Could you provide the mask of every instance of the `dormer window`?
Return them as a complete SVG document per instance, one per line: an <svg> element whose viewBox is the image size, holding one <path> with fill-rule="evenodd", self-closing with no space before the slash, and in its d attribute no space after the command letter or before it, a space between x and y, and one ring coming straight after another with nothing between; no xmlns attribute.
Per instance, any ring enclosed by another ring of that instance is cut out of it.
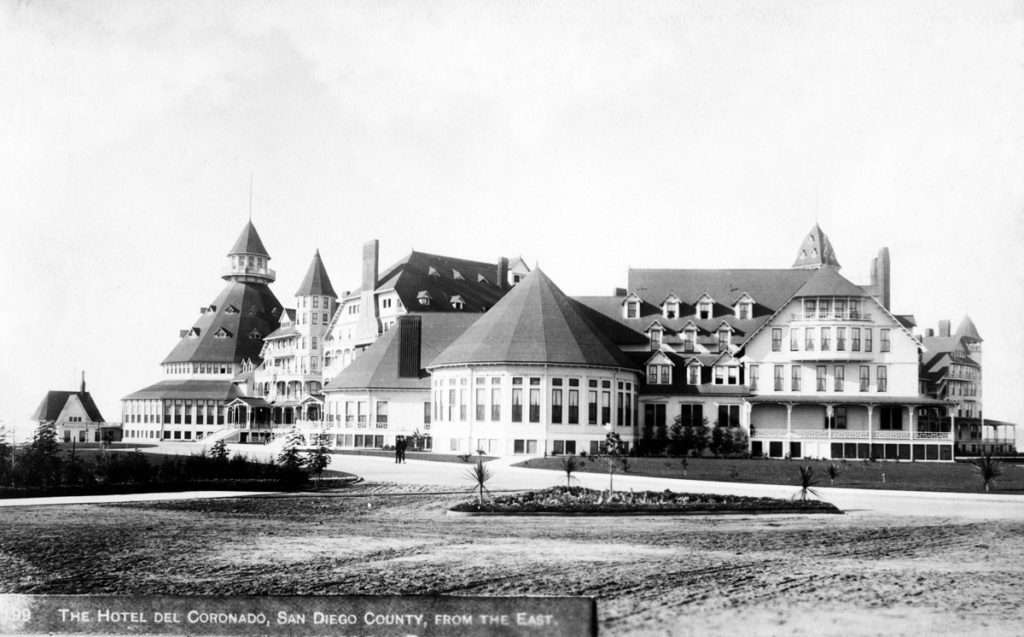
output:
<svg viewBox="0 0 1024 637"><path fill-rule="evenodd" d="M489 280L482 274L479 274L477 278L478 283L487 284L489 284Z"/></svg>
<svg viewBox="0 0 1024 637"><path fill-rule="evenodd" d="M450 302L453 309L458 310L462 310L464 307L464 301L461 295L455 295L451 297Z"/></svg>
<svg viewBox="0 0 1024 637"><path fill-rule="evenodd" d="M432 298L428 291L424 290L418 293L417 298L419 304L423 306L429 306L431 302Z"/></svg>
<svg viewBox="0 0 1024 637"><path fill-rule="evenodd" d="M687 366L687 385L700 385L700 365L696 363L693 363Z"/></svg>
<svg viewBox="0 0 1024 637"><path fill-rule="evenodd" d="M675 319L679 317L680 307L680 301L675 295L671 295L663 301L662 308L663 316L667 319Z"/></svg>
<svg viewBox="0 0 1024 637"><path fill-rule="evenodd" d="M641 300L636 294L630 294L623 303L623 317L627 319L635 319L640 317L640 308Z"/></svg>
<svg viewBox="0 0 1024 637"><path fill-rule="evenodd" d="M464 280L464 278L460 272L456 270L453 269L452 273L453 279L458 280Z"/></svg>
<svg viewBox="0 0 1024 637"><path fill-rule="evenodd" d="M729 351L729 346L731 334L730 330L726 328L722 328L717 332L718 338L718 352L725 352Z"/></svg>
<svg viewBox="0 0 1024 637"><path fill-rule="evenodd" d="M221 339L231 338L232 334L223 327L219 329L214 333L214 338Z"/></svg>
<svg viewBox="0 0 1024 637"><path fill-rule="evenodd" d="M225 314L235 314L239 313L239 309L232 305L228 305L224 310Z"/></svg>
<svg viewBox="0 0 1024 637"><path fill-rule="evenodd" d="M664 331L660 324L654 323L649 329L648 333L650 341L650 349L653 351L657 351L662 347Z"/></svg>
<svg viewBox="0 0 1024 637"><path fill-rule="evenodd" d="M696 344L697 330L691 323L687 328L683 330L683 351L689 353L696 351Z"/></svg>
<svg viewBox="0 0 1024 637"><path fill-rule="evenodd" d="M428 270L428 275L434 277L440 277L440 274L437 269L432 266L430 266Z"/></svg>
<svg viewBox="0 0 1024 637"><path fill-rule="evenodd" d="M201 331L201 329L197 327L192 327L189 331L187 335L190 338L196 338L200 335Z"/></svg>
<svg viewBox="0 0 1024 637"><path fill-rule="evenodd" d="M263 336L258 330L252 330L249 334L248 336L250 340L260 340L264 337Z"/></svg>
<svg viewBox="0 0 1024 637"><path fill-rule="evenodd" d="M747 294L743 294L735 305L735 314L739 320L747 320L753 318L753 299Z"/></svg>
<svg viewBox="0 0 1024 637"><path fill-rule="evenodd" d="M649 364L647 367L647 380L648 384L657 385L670 385L672 381L671 374L672 369L671 365L663 364Z"/></svg>
<svg viewBox="0 0 1024 637"><path fill-rule="evenodd" d="M713 299L706 294L697 302L697 314L700 319L705 320L713 318Z"/></svg>

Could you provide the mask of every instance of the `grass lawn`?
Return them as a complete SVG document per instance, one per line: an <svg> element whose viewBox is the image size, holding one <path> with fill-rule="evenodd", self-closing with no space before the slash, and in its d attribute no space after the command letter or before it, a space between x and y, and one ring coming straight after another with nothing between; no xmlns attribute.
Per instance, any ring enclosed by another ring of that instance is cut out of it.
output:
<svg viewBox="0 0 1024 637"><path fill-rule="evenodd" d="M835 461L841 472L832 486L825 472L831 461L747 459L688 458L685 469L681 457L629 458L629 474L634 475L725 482L742 482L787 485L799 485L798 467L810 465L820 480L817 486L922 491L939 491L972 493L983 492L981 481L974 467L968 463L939 463ZM1002 466L1003 474L997 479L994 493L1024 493L1024 465L1005 462ZM528 460L515 466L561 470L561 457ZM607 469L602 462L585 459L584 472L606 473Z"/></svg>

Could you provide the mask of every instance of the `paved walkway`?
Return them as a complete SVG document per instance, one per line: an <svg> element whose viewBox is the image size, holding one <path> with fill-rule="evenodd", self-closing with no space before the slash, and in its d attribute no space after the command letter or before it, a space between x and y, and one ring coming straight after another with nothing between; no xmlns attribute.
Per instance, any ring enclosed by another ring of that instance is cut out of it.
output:
<svg viewBox="0 0 1024 637"><path fill-rule="evenodd" d="M850 514L873 513L951 518L1024 520L1024 495L891 491L823 487L816 489L822 499L829 501ZM329 468L359 475L370 482L444 486L470 491L471 481L467 475L472 463L451 463L411 459L398 466L388 457L336 454ZM614 481L615 490L669 490L696 493L711 493L782 498L792 498L797 491L796 486L686 480L615 474ZM487 487L496 490L538 489L565 483L565 474L554 470L529 469L510 466L527 458L518 456L495 459L486 464L493 476ZM239 492L188 492L181 493L0 500L0 506L23 506L43 504L96 503L240 496L254 494ZM189 454L203 451L203 445L195 443L161 445L144 449L151 452ZM608 489L607 474L579 473L576 484L595 489ZM254 445L228 445L232 453L238 452L253 458L263 459L272 455L265 447Z"/></svg>

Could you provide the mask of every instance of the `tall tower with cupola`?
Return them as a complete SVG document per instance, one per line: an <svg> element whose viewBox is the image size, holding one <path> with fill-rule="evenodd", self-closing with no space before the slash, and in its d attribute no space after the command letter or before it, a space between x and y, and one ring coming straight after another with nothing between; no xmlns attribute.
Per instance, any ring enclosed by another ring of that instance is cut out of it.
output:
<svg viewBox="0 0 1024 637"><path fill-rule="evenodd" d="M306 374L319 375L322 371L320 366L324 338L331 318L337 308L337 295L329 279L320 254L317 250L296 293L295 326L301 338L300 366ZM322 383L316 382L316 387L308 387L313 391L318 391Z"/></svg>
<svg viewBox="0 0 1024 637"><path fill-rule="evenodd" d="M269 284L276 280L276 274L269 266L270 257L251 221L249 221L228 254L229 262L222 275L222 279L243 282Z"/></svg>

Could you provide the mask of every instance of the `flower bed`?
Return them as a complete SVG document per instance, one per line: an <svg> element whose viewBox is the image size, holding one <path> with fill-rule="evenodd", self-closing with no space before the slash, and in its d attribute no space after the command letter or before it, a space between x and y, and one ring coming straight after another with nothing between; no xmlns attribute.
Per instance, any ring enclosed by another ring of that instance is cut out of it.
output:
<svg viewBox="0 0 1024 637"><path fill-rule="evenodd" d="M793 500L725 495L676 493L671 491L615 492L609 499L608 492L581 488L553 487L545 490L499 496L484 501L482 505L476 500L461 503L451 508L450 512L502 515L539 514L586 515L659 514L790 513L843 513L831 503L814 500Z"/></svg>

